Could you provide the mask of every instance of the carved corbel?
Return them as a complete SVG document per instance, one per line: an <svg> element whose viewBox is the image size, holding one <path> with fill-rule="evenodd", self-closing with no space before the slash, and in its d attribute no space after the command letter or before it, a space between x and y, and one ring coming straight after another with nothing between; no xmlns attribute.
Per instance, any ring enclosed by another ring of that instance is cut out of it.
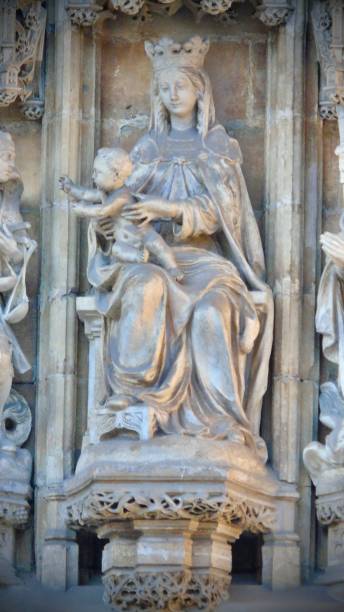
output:
<svg viewBox="0 0 344 612"><path fill-rule="evenodd" d="M338 105L344 105L344 6L342 0L318 0L314 5L312 11L312 20L318 59L320 68L319 113L322 119L334 120L338 119L337 110Z"/></svg>
<svg viewBox="0 0 344 612"><path fill-rule="evenodd" d="M36 0L29 2L22 0L15 2L11 0L0 0L0 106L10 106L18 97L23 103L22 110L27 118L36 119L42 117L43 100L39 97L40 79L40 68L43 56L44 37L46 18L46 11L41 2ZM27 105L28 99L35 95L35 105ZM41 112L37 111L39 105ZM33 113L32 107L36 109Z"/></svg>
<svg viewBox="0 0 344 612"><path fill-rule="evenodd" d="M92 1L86 2L73 2L69 3L66 9L72 24L76 26L89 27L93 26L98 20L99 16L103 9L103 6L96 2Z"/></svg>
<svg viewBox="0 0 344 612"><path fill-rule="evenodd" d="M265 25L269 27L274 27L284 25L287 21L294 9L290 1L288 0L262 0L257 6L255 14L260 21Z"/></svg>

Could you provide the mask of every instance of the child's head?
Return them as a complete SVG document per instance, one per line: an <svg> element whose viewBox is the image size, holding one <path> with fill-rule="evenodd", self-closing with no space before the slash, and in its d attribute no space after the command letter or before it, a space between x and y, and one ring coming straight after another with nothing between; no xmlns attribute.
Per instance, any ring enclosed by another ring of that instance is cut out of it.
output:
<svg viewBox="0 0 344 612"><path fill-rule="evenodd" d="M132 171L132 164L129 155L125 150L118 148L102 148L98 150L97 155L94 161L93 172L93 179L97 186L99 188L105 191L110 191L121 188L126 180L130 175Z"/></svg>

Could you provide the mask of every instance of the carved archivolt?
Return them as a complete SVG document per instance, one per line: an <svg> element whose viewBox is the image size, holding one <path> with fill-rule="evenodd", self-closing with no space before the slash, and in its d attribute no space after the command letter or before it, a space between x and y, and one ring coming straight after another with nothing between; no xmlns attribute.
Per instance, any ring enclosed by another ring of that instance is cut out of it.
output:
<svg viewBox="0 0 344 612"><path fill-rule="evenodd" d="M227 496L213 496L201 497L195 493L176 495L165 493L150 496L144 493L138 495L130 492L123 494L109 490L97 490L89 493L84 497L67 506L67 522L72 526L98 526L103 523L113 520L142 518L147 519L191 519L196 518L203 521L222 519L241 528L255 533L268 531L272 529L275 518L275 509L273 505L235 495Z"/></svg>
<svg viewBox="0 0 344 612"><path fill-rule="evenodd" d="M37 108L42 106L36 98L36 110L33 112L31 107L25 104L29 98L39 96L40 76L40 66L42 62L46 16L46 11L41 2L36 0L29 2L21 0L16 1L8 0L0 0L0 106L8 106L18 98L24 103L23 110L28 119L35 119L41 116L43 112L37 113Z"/></svg>
<svg viewBox="0 0 344 612"><path fill-rule="evenodd" d="M103 581L105 588L105 602L121 610L183 610L188 608L213 610L224 600L228 599L230 582L230 577L213 576L189 571L174 572L170 571L162 572L141 572L105 575Z"/></svg>
<svg viewBox="0 0 344 612"><path fill-rule="evenodd" d="M73 24L86 27L94 25L100 18L115 17L119 11L132 17L141 16L145 18L154 13L160 14L173 15L179 11L185 5L194 15L198 21L206 14L214 16L223 16L222 21L231 21L233 16L233 5L244 2L246 0L83 0L76 2L70 2L67 7L67 11ZM255 16L268 26L277 26L285 23L294 9L291 0L252 0L251 3L255 10Z"/></svg>

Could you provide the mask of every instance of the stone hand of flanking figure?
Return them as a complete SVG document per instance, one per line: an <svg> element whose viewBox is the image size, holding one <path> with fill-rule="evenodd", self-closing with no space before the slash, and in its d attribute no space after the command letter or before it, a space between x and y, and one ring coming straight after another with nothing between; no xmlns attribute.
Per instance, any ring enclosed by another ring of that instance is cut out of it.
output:
<svg viewBox="0 0 344 612"><path fill-rule="evenodd" d="M344 273L344 233L335 234L328 232L326 232L320 236L320 242L323 250L330 260L334 263L341 273Z"/></svg>
<svg viewBox="0 0 344 612"><path fill-rule="evenodd" d="M325 439L325 444L317 442L312 442L304 449L303 456L305 465L311 477L314 484L317 485L325 472L329 483L330 478L335 481L338 472L338 481L340 476L338 468L344 468L344 401L340 393L336 384L332 382L328 382L321 385L320 404L320 420L325 426L329 428L330 432Z"/></svg>
<svg viewBox="0 0 344 612"><path fill-rule="evenodd" d="M326 436L324 445L318 442L311 442L304 450L303 455L305 464L314 484L318 487L321 482L332 482L333 486L338 481L340 487L340 470L344 468L344 366L343 362L344 336L343 332L344 314L343 288L344 276L344 217L342 217L340 225L342 231L337 234L326 232L320 236L320 242L323 250L327 257L327 262L320 281L316 318L316 329L323 337L322 343L324 355L328 360L338 366L338 378L337 383L327 382L321 385L319 401L320 405L320 421L332 431Z"/></svg>

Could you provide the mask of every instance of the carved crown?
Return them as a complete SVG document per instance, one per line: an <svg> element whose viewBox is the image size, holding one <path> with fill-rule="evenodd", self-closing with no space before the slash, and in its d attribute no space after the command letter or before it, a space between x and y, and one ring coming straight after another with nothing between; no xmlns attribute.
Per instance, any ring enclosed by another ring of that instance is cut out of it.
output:
<svg viewBox="0 0 344 612"><path fill-rule="evenodd" d="M199 36L195 36L183 43L179 43L169 38L162 38L156 43L145 41L145 50L152 63L154 72L169 67L190 67L198 69L203 67L205 57L209 49L209 40Z"/></svg>

